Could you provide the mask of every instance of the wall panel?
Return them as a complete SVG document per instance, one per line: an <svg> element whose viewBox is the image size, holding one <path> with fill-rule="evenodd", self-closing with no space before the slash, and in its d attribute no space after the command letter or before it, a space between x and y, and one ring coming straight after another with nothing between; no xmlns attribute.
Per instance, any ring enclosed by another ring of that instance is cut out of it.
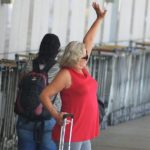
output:
<svg viewBox="0 0 150 150"><path fill-rule="evenodd" d="M73 0L72 3L72 10L73 8L72 14L70 26L70 41L75 40L82 41L85 33L84 26L85 28L85 18L86 8L85 10L86 6L86 0L82 0L82 4L80 0Z"/></svg>
<svg viewBox="0 0 150 150"><path fill-rule="evenodd" d="M132 39L142 39L143 37L144 27L145 11L146 5L145 7L146 1L147 0L135 0L135 6L134 19L133 24Z"/></svg>
<svg viewBox="0 0 150 150"><path fill-rule="evenodd" d="M60 1L62 0L56 0L54 3L54 9L55 7L53 14L53 21L52 32L58 35L60 39L62 47L63 46L64 46L66 42L67 35L68 21L68 17L69 13L68 15L69 5L70 1L68 0Z"/></svg>
<svg viewBox="0 0 150 150"><path fill-rule="evenodd" d="M30 49L32 50L36 50L38 49L42 38L43 38L44 34L46 34L48 31L49 23L48 19L49 21L49 17L50 1L48 0L44 0L44 4L43 1L39 0L34 0L34 3L30 11L31 11L31 14L29 15L33 15L33 16L32 20L30 20L32 25L31 26L32 30L30 31L32 32L31 35L31 45Z"/></svg>
<svg viewBox="0 0 150 150"><path fill-rule="evenodd" d="M58 35L60 39L63 48L68 42L73 40L82 41L85 34L93 22L95 20L96 16L91 4L92 4L93 0L74 0L23 0L14 0L12 4L12 12L9 8L10 4L6 4L0 5L0 52L3 53L12 53L13 55L18 52L18 53L34 50L38 50L41 40L45 33L50 32L54 33ZM140 39L144 38L144 32L146 39L150 38L150 1L148 0L109 0L107 7L107 13L105 18L103 22L100 26L96 37L95 44L105 43L116 42L132 40ZM147 15L146 25L145 26L146 2L148 2ZM106 0L95 0L103 5ZM120 12L118 15L119 2L121 2ZM2 54L4 58L8 56ZM11 14L11 17L8 15Z"/></svg>
<svg viewBox="0 0 150 150"><path fill-rule="evenodd" d="M147 12L148 10L146 21L146 27L145 38L150 40L150 10L149 12L150 8L150 1L148 0L148 5L147 10L148 8Z"/></svg>
<svg viewBox="0 0 150 150"><path fill-rule="evenodd" d="M12 16L11 28L10 33L10 38L9 51L11 51L12 53L12 51L16 53L17 52L26 51L27 35L28 27L28 23L29 7L29 0L15 0L13 7Z"/></svg>
<svg viewBox="0 0 150 150"><path fill-rule="evenodd" d="M133 0L122 0L120 11L119 25L118 29L119 27L118 32L118 40L121 41L129 40L130 38L131 32L130 34L131 22L132 8L132 4Z"/></svg>
<svg viewBox="0 0 150 150"><path fill-rule="evenodd" d="M102 42L104 42L105 43L110 41L111 27L111 22L110 24L112 13L112 6L113 4L112 3L108 3L107 8L107 12L104 22L104 28Z"/></svg>
<svg viewBox="0 0 150 150"><path fill-rule="evenodd" d="M1 6L0 4L0 53L3 53L5 48L4 49L5 45L6 32L7 22L8 14L8 10L6 9L8 9L7 5L3 5ZM1 55L0 55L1 58L3 56Z"/></svg>

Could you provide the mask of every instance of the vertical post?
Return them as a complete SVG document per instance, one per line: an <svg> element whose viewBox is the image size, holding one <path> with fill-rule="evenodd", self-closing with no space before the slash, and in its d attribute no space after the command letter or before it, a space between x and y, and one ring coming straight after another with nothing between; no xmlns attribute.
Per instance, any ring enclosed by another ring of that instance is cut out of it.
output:
<svg viewBox="0 0 150 150"><path fill-rule="evenodd" d="M26 48L28 53L29 51L30 53L31 47L31 41L32 31L33 19L34 5L34 0L31 0L29 6L29 10L28 23L27 39Z"/></svg>
<svg viewBox="0 0 150 150"><path fill-rule="evenodd" d="M146 30L148 23L148 12L149 0L146 0L145 8L145 12L144 25L143 38L143 43L146 39Z"/></svg>
<svg viewBox="0 0 150 150"><path fill-rule="evenodd" d="M132 11L130 23L130 40L132 40L133 32L133 25L134 19L135 5L135 0L132 0Z"/></svg>

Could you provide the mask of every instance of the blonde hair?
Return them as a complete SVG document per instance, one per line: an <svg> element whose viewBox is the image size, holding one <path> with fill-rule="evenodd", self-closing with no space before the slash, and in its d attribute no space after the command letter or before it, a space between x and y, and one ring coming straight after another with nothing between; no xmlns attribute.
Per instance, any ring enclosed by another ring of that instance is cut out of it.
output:
<svg viewBox="0 0 150 150"><path fill-rule="evenodd" d="M68 45L67 45L63 54L63 55L58 58L58 61L60 65L60 67L72 67L76 65L79 60L82 56L83 54L83 50L85 47L84 43L82 43L75 41L70 42Z"/></svg>

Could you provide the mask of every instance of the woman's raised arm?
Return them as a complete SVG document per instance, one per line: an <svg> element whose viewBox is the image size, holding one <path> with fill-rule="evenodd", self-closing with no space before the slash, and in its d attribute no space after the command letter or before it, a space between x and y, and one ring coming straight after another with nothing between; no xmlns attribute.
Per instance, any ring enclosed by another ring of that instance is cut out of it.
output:
<svg viewBox="0 0 150 150"><path fill-rule="evenodd" d="M106 13L106 10L103 10L100 6L100 5L95 2L94 1L92 5L95 11L97 16L96 20L95 20L90 28L86 34L83 40L83 42L85 45L86 50L88 51L88 55L90 55L91 52L93 47L93 43L98 29L101 21L104 17Z"/></svg>

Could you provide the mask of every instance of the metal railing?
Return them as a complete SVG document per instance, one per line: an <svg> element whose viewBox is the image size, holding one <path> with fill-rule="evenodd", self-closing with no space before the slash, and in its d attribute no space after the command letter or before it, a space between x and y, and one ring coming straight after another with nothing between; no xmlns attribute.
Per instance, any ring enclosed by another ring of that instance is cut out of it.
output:
<svg viewBox="0 0 150 150"><path fill-rule="evenodd" d="M112 125L129 120L148 114L150 114L150 67L149 69L150 61L150 46L142 47L124 47L120 48L113 46L106 46L102 48L96 48L94 53L93 53L89 63L91 70L92 76L99 82L98 97L105 103L106 111L106 115L103 123L108 125Z"/></svg>
<svg viewBox="0 0 150 150"><path fill-rule="evenodd" d="M14 62L10 62L2 61L0 63L0 102L0 149L5 150L12 148L12 145L15 145L17 137L16 136L15 126L16 118L14 113L13 113L15 97L16 97L16 90L18 79L18 74L16 68L16 67L14 64Z"/></svg>
<svg viewBox="0 0 150 150"><path fill-rule="evenodd" d="M30 62L32 58L32 55L16 55L16 60L8 60L4 59L0 60L0 150L16 150L17 139L16 130L16 121L17 117L14 112L14 106L16 98L18 83L20 75L24 72L28 70L29 70L28 65ZM19 60L18 57L23 57L27 59Z"/></svg>

